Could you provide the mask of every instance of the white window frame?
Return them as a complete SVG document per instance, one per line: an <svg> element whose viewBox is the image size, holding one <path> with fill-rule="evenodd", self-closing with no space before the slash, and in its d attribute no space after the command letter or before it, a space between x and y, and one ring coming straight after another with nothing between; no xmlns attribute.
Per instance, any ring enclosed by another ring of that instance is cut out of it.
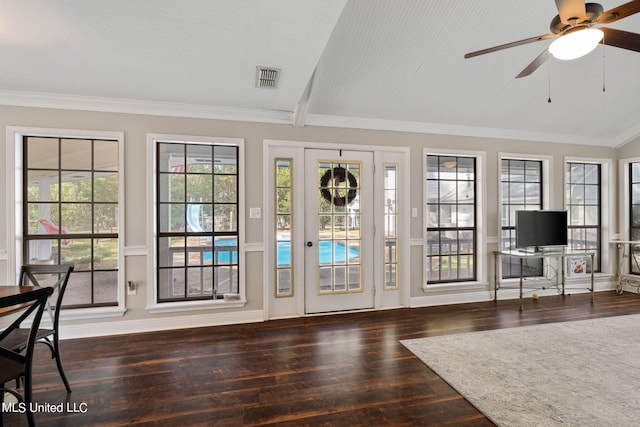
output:
<svg viewBox="0 0 640 427"><path fill-rule="evenodd" d="M565 210L569 208L566 204L566 193L567 189L566 170L568 163L575 163L596 164L600 165L600 230L601 247L600 252L600 271L595 275L606 273L610 273L616 271L615 262L615 247L609 243L613 233L613 220L615 217L615 191L610 190L615 186L615 181L613 163L613 159L602 159L566 156L563 165L563 205ZM628 207L628 200L626 200L627 205Z"/></svg>
<svg viewBox="0 0 640 427"><path fill-rule="evenodd" d="M423 238L422 270L423 276L422 290L427 293L440 293L478 291L486 291L489 287L486 267L490 251L488 247L486 216L486 208L485 195L487 191L486 184L486 151L451 150L423 148L422 157L422 198L423 216L422 220ZM426 207L427 179L427 159L428 155L467 157L474 157L476 161L475 183L476 187L476 246L475 250L476 256L476 280L472 281L449 282L433 284L427 284L426 263L427 249L427 224L426 217L427 211Z"/></svg>
<svg viewBox="0 0 640 427"><path fill-rule="evenodd" d="M118 238L119 247L117 297L117 306L65 309L61 311L61 319L86 319L108 317L120 317L126 312L125 301L125 238L125 191L124 132L118 132L25 127L8 126L6 132L6 165L7 203L6 207L7 229L8 241L14 241L15 245L8 247L6 277L6 283L16 283L22 261L22 245L23 241L21 220L22 216L22 191L23 183L22 170L23 164L22 141L25 136L35 136L61 138L97 139L114 140L118 141L118 208L119 212L118 225L119 229Z"/></svg>
<svg viewBox="0 0 640 427"><path fill-rule="evenodd" d="M147 134L147 180L148 195L147 204L148 231L147 229L149 254L147 258L149 285L147 289L147 312L154 314L203 310L235 308L244 307L246 303L246 245L244 201L245 189L244 148L244 138L209 137L165 134ZM232 301L222 300L205 300L166 302L159 303L157 292L157 251L156 202L157 188L156 171L157 143L172 142L187 144L219 144L237 146L239 155L238 162L239 171L238 176L238 233L239 289L240 299Z"/></svg>
<svg viewBox="0 0 640 427"><path fill-rule="evenodd" d="M619 214L619 220L618 235L611 233L611 239L630 240L630 232L631 228L630 223L630 192L631 188L630 181L630 168L632 163L640 162L640 157L620 159L618 168L619 172L619 189L618 196L620 209ZM621 273L629 274L629 262L623 262ZM610 200L610 205L614 205L613 204ZM615 269L610 271L616 271Z"/></svg>

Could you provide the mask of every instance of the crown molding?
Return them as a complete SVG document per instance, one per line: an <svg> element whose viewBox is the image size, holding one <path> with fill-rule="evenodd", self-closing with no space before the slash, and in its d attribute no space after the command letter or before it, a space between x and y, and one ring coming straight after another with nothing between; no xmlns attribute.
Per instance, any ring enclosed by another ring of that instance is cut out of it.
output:
<svg viewBox="0 0 640 427"><path fill-rule="evenodd" d="M419 133L476 137L556 143L615 147L617 142L615 138L603 138L581 135L560 134L485 127L455 125L435 123L406 121L352 117L312 114L308 114L305 125L328 127L337 127Z"/></svg>
<svg viewBox="0 0 640 427"><path fill-rule="evenodd" d="M167 116L242 121L268 123L291 124L293 120L293 112L233 107L175 103L112 98L67 95L44 93L9 91L0 91L0 104L5 105L30 107L64 109L119 113Z"/></svg>
<svg viewBox="0 0 640 427"><path fill-rule="evenodd" d="M435 123L315 114L289 111L174 103L126 99L0 90L0 105L92 111L210 119L305 126L332 127L358 129L461 136L529 141L600 146L618 148L640 137L640 123L615 137L605 138L586 135L575 135L458 125Z"/></svg>

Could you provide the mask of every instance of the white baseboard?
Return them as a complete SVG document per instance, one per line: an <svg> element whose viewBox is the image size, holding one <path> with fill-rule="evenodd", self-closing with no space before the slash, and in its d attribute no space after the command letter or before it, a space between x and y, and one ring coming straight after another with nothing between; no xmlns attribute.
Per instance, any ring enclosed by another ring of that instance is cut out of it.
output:
<svg viewBox="0 0 640 427"><path fill-rule="evenodd" d="M486 290L470 292L448 293L428 295L410 298L409 305L411 308L470 303L492 301L494 298L494 292L492 287L490 290ZM583 280L578 281L574 280L568 280L566 284L565 291L565 295L586 293L590 292L588 288L590 283ZM519 299L519 289L517 284L510 284L508 288L503 288L498 291L498 300ZM615 282L611 280L611 276L607 276L595 280L595 291L597 292L614 290L616 286ZM544 290L538 289L524 289L523 294L525 298L530 298L533 293L537 293L540 297L554 295L558 295L557 289L553 287Z"/></svg>
<svg viewBox="0 0 640 427"><path fill-rule="evenodd" d="M260 322L264 321L264 312L260 310L252 310L214 314L209 313L197 315L164 317L158 318L149 318L108 322L96 322L92 323L60 325L61 339L70 339L105 336L167 330L213 326Z"/></svg>

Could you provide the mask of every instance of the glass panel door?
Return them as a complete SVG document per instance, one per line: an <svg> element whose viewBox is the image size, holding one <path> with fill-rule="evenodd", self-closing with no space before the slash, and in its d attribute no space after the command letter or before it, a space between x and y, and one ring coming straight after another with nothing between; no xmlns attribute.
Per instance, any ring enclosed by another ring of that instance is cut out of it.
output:
<svg viewBox="0 0 640 427"><path fill-rule="evenodd" d="M305 219L306 248L305 257L305 305L307 313L360 309L373 307L373 282L371 261L373 254L373 186L372 172L373 153L320 150L306 150Z"/></svg>

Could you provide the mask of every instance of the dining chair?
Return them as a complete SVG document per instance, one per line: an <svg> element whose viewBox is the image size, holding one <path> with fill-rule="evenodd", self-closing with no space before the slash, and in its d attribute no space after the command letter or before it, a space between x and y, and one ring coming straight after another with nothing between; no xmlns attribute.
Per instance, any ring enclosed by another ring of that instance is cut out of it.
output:
<svg viewBox="0 0 640 427"><path fill-rule="evenodd" d="M69 265L60 265L28 264L21 267L19 282L19 286L51 286L57 294L54 305L50 302L54 297L49 298L47 303L46 308L51 318L52 328L46 328L40 327L37 332L37 343L42 343L48 346L51 352L51 357L55 360L59 374L63 382L68 393L72 392L70 386L63 369L59 344L59 324L60 312L64 295L68 284L70 274L73 272L73 266ZM20 350L24 348L25 338L28 334L29 330L25 328L17 328L7 338L7 342L13 350Z"/></svg>
<svg viewBox="0 0 640 427"><path fill-rule="evenodd" d="M37 338L37 334L41 319L48 299L53 293L53 288L47 287L2 298L0 308L18 305L24 305L20 313L5 330L0 333L0 403L5 409L4 400L5 392L11 394L20 402L24 404L29 426L36 426L35 414L31 411L32 393L32 365L34 349ZM15 330L20 328L24 320L33 314L31 325L21 352L5 347L5 339ZM6 383L21 378L25 379L22 396L16 389L6 387ZM0 426L3 426L3 417L0 411Z"/></svg>

